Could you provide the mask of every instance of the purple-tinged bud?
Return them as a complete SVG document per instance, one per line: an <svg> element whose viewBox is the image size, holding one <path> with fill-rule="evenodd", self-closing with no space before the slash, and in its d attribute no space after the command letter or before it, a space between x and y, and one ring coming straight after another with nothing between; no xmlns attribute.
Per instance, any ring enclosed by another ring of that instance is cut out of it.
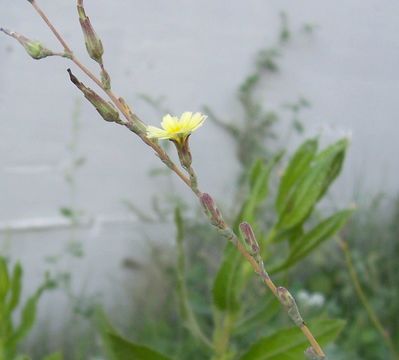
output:
<svg viewBox="0 0 399 360"><path fill-rule="evenodd" d="M102 67L101 74L101 82L105 90L110 90L111 88L111 79L107 71L103 68Z"/></svg>
<svg viewBox="0 0 399 360"><path fill-rule="evenodd" d="M37 60L42 59L49 56L59 55L44 47L42 43L38 41L31 40L20 34L0 27L0 31L1 31L17 40L25 49L28 54L34 59Z"/></svg>
<svg viewBox="0 0 399 360"><path fill-rule="evenodd" d="M122 123L118 112L115 108L111 103L104 100L99 95L79 81L72 73L70 69L68 69L69 76L71 81L75 85L81 90L85 97L96 109L103 118L105 120L109 122L113 122Z"/></svg>
<svg viewBox="0 0 399 360"><path fill-rule="evenodd" d="M83 0L78 0L77 9L78 9L79 19L84 36L85 40L85 43L89 56L94 60L100 64L102 64L102 57L104 53L104 49L101 40L94 30L91 24L89 17L87 17L83 6Z"/></svg>
<svg viewBox="0 0 399 360"><path fill-rule="evenodd" d="M286 288L282 287L279 287L275 290L277 290L277 295L281 303L285 308L289 316L295 324L296 325L300 327L304 324L304 322L300 314L294 298Z"/></svg>
<svg viewBox="0 0 399 360"><path fill-rule="evenodd" d="M325 360L326 358L326 356L324 355L318 355L314 349L313 347L309 347L304 353L307 359L312 360Z"/></svg>
<svg viewBox="0 0 399 360"><path fill-rule="evenodd" d="M246 222L244 222L240 224L240 229L246 243L250 248L253 256L254 255L259 254L260 250L260 248L257 241L254 233L252 228L250 224Z"/></svg>
<svg viewBox="0 0 399 360"><path fill-rule="evenodd" d="M210 195L206 193L202 193L200 196L200 201L203 208L206 214L211 221L213 225L219 228L219 229L223 229L227 226L226 225L219 210L218 209L213 199Z"/></svg>

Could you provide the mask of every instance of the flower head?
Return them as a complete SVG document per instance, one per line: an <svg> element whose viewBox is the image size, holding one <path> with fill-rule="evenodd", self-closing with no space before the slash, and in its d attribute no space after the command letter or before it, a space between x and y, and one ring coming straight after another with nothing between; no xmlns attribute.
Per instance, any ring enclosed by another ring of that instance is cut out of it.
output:
<svg viewBox="0 0 399 360"><path fill-rule="evenodd" d="M184 112L180 118L173 116L169 114L163 117L161 124L162 128L151 126L147 126L147 135L149 138L162 139L168 139L181 144L185 142L185 141L192 132L201 126L206 118L206 116L200 113Z"/></svg>

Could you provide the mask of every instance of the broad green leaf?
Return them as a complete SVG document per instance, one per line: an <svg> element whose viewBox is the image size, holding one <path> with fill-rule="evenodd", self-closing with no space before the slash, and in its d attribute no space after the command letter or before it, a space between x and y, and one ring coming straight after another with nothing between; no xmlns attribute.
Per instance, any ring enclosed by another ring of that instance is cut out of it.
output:
<svg viewBox="0 0 399 360"><path fill-rule="evenodd" d="M288 229L305 221L312 211L315 205L328 188L337 175L341 167L343 158L347 143L346 141L341 140L329 147L317 156L304 176L299 181L297 185L290 194L281 213L277 226L280 229Z"/></svg>
<svg viewBox="0 0 399 360"><path fill-rule="evenodd" d="M1 257L0 258L0 303L4 300L8 292L10 284L10 282L7 264L5 258Z"/></svg>
<svg viewBox="0 0 399 360"><path fill-rule="evenodd" d="M115 360L169 360L172 359L160 353L145 346L139 345L132 342L114 333L108 333L107 335L110 346Z"/></svg>
<svg viewBox="0 0 399 360"><path fill-rule="evenodd" d="M58 352L56 353L54 353L47 356L42 359L43 360L62 360L63 358L62 354Z"/></svg>
<svg viewBox="0 0 399 360"><path fill-rule="evenodd" d="M275 273L290 267L305 257L318 246L323 242L327 240L337 233L346 223L354 211L353 209L348 209L337 212L321 222L311 230L303 235L302 237L297 240L291 249L290 254L287 259L282 264L271 269L269 273Z"/></svg>
<svg viewBox="0 0 399 360"><path fill-rule="evenodd" d="M36 317L37 304L43 292L47 288L48 284L43 284L35 293L35 294L28 299L22 311L20 322L19 326L15 330L9 339L7 339L6 343L11 349L16 347L19 342L26 336L34 324Z"/></svg>
<svg viewBox="0 0 399 360"><path fill-rule="evenodd" d="M19 304L21 291L21 286L22 268L21 266L18 262L14 267L11 282L11 288L9 301L7 307L9 312L11 313L16 307Z"/></svg>
<svg viewBox="0 0 399 360"><path fill-rule="evenodd" d="M251 333L252 331L257 330L265 326L277 313L281 311L281 305L277 299L273 297L266 301L262 301L256 309L255 309L238 322L234 329L234 335L246 335Z"/></svg>
<svg viewBox="0 0 399 360"><path fill-rule="evenodd" d="M291 360L304 359L304 351L310 346L308 341L299 328L295 327L289 329L281 330L272 335L262 338L252 345L248 351L239 358L241 360ZM309 327L316 339L322 346L333 341L344 327L346 321L340 320L319 319L309 323Z"/></svg>
<svg viewBox="0 0 399 360"><path fill-rule="evenodd" d="M323 161L329 158L333 158L330 168L329 173L325 180L324 186L321 193L319 198L322 198L328 189L331 184L337 177L340 174L345 157L347 148L350 142L346 139L341 139L336 143L327 148L319 154L318 154L315 161Z"/></svg>
<svg viewBox="0 0 399 360"><path fill-rule="evenodd" d="M280 214L284 208L287 198L292 187L307 171L317 151L318 145L317 139L311 139L304 142L297 150L292 157L281 179L278 191L276 202L276 208L278 213Z"/></svg>
<svg viewBox="0 0 399 360"><path fill-rule="evenodd" d="M213 288L213 302L219 310L223 310L231 312L236 312L239 308L239 303L238 296L244 280L242 263L244 263L242 257L232 244L228 243L225 248L222 263L214 281ZM239 223L243 221L253 222L255 218L255 212L265 199L268 193L268 184L271 171L276 162L280 159L280 155L278 155L266 165L262 159L256 161L252 168L249 180L250 186L250 192L234 224L233 230L237 233Z"/></svg>
<svg viewBox="0 0 399 360"><path fill-rule="evenodd" d="M232 312L237 312L240 306L237 295L240 282L241 284L242 274L240 263L241 259L240 254L234 246L230 243L228 243L225 249L222 263L215 278L212 291L214 305L220 310Z"/></svg>

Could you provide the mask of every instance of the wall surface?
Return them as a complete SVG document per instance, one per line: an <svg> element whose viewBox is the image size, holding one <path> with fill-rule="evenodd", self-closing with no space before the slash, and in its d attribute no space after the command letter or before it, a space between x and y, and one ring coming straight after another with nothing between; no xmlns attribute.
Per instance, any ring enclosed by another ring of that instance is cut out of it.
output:
<svg viewBox="0 0 399 360"><path fill-rule="evenodd" d="M205 104L224 117L238 120L235 90L253 65L253 56L257 50L273 42L279 25L279 11L286 11L295 30L307 22L317 24L317 30L310 38L298 38L287 49L281 61L281 72L270 77L265 86L265 101L270 108L278 108L302 95L311 101L312 107L302 115L309 134L320 133L325 144L350 133L352 141L347 163L335 190L338 200L344 203L352 201L354 191L397 193L399 169L398 155L399 73L399 39L398 35L399 2L393 0L301 1L275 0L168 0L86 0L86 8L105 46L105 63L113 78L113 89L127 99L146 122L157 125L161 116L141 99L138 94L166 97L165 105L177 113L201 110ZM69 66L83 79L82 74L65 59L52 58L36 62L26 56L22 48L9 37L0 36L0 221L2 248L15 256L32 260L32 269L46 254L59 252L68 240L67 225L58 210L72 203L87 216L89 235L85 250L95 249L94 244L120 249L109 255L105 252L90 252L92 268L103 268L97 257L117 264L130 240L111 236L101 225L131 221L122 200L128 199L145 210L150 207L150 199L159 192L166 193L173 187L182 195L189 198L189 191L175 181L148 177L148 171L159 166L158 159L128 131L100 120L90 105L81 101L76 155L86 157L85 165L76 173L76 187L71 188L65 180L65 173L71 165L72 118L79 94L68 80L66 70ZM191 138L196 167L202 187L221 199L232 190L231 176L238 172L229 138L210 122ZM46 43L51 48L60 49L57 43L27 1L0 0L0 24ZM82 59L87 59L75 11L74 1L58 0L39 0L42 6ZM95 70L95 64L88 59L87 63ZM39 276L37 269L28 276Z"/></svg>

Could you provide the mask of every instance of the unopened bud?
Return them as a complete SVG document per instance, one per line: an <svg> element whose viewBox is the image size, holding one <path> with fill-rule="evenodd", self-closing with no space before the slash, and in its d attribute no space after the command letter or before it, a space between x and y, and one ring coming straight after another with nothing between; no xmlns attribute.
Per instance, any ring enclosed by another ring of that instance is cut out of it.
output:
<svg viewBox="0 0 399 360"><path fill-rule="evenodd" d="M181 165L184 169L189 170L191 166L192 162L192 157L190 148L189 143L189 135L188 135L181 141L173 141L176 147Z"/></svg>
<svg viewBox="0 0 399 360"><path fill-rule="evenodd" d="M281 303L285 308L289 316L292 320L297 326L301 326L305 323L304 322L300 314L294 298L286 288L282 287L278 287L277 290L277 295Z"/></svg>
<svg viewBox="0 0 399 360"><path fill-rule="evenodd" d="M89 17L87 17L83 6L83 0L78 0L77 10L78 8L79 19L84 36L85 40L85 43L89 56L94 60L100 64L102 64L102 58L104 51L103 46L101 40L94 30L91 24Z"/></svg>
<svg viewBox="0 0 399 360"><path fill-rule="evenodd" d="M105 120L110 122L114 122L121 123L121 120L118 112L115 108L111 103L107 102L99 96L99 95L79 81L72 73L70 69L68 69L69 76L73 84L74 84L81 90L85 97L96 109L103 118Z"/></svg>
<svg viewBox="0 0 399 360"><path fill-rule="evenodd" d="M202 193L200 196L200 201L203 208L209 219L211 220L212 224L220 229L225 229L226 225L222 217L220 212L216 206L216 205L213 199L210 195L206 193Z"/></svg>
<svg viewBox="0 0 399 360"><path fill-rule="evenodd" d="M111 88L111 80L109 75L107 71L103 68L102 67L101 74L101 82L105 90L110 90Z"/></svg>
<svg viewBox="0 0 399 360"><path fill-rule="evenodd" d="M240 224L240 229L245 241L245 242L251 250L253 256L254 255L259 254L260 249L254 233L252 228L250 224L246 222L244 222Z"/></svg>
<svg viewBox="0 0 399 360"><path fill-rule="evenodd" d="M314 349L313 347L309 347L304 353L307 359L312 360L325 360L326 358L326 356L324 355L318 355Z"/></svg>
<svg viewBox="0 0 399 360"><path fill-rule="evenodd" d="M38 41L31 40L20 34L0 27L0 31L14 38L24 47L26 51L33 59L37 60L42 59L49 56L59 55L44 47L42 43Z"/></svg>

